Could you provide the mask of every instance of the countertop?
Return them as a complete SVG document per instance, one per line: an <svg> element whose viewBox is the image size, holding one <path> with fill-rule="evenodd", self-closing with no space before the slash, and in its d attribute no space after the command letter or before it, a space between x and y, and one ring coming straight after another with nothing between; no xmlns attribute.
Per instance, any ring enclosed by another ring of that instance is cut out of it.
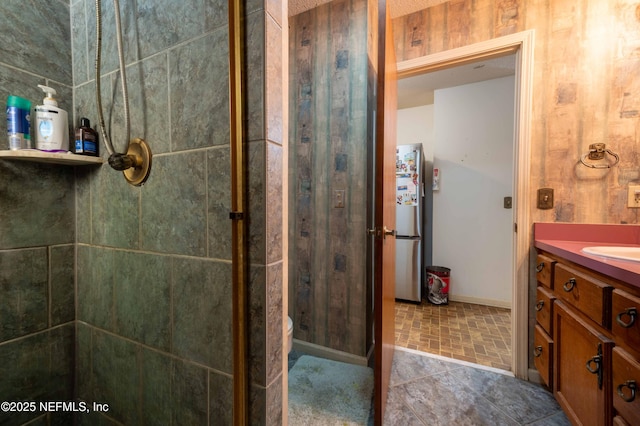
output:
<svg viewBox="0 0 640 426"><path fill-rule="evenodd" d="M591 246L619 246L640 247L640 225L594 224L550 223L534 223L534 246L547 252L564 258L577 264L640 288L640 262L621 260L583 253L581 249Z"/></svg>

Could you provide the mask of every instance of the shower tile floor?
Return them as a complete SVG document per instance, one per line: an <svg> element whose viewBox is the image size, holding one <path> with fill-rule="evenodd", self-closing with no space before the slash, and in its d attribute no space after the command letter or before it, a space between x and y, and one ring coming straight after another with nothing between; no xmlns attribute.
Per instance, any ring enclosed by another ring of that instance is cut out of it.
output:
<svg viewBox="0 0 640 426"><path fill-rule="evenodd" d="M511 370L511 313L509 309L485 306L475 304L450 301L448 305L434 305L426 301L418 304L397 301L395 307L395 342L397 346L509 371Z"/></svg>

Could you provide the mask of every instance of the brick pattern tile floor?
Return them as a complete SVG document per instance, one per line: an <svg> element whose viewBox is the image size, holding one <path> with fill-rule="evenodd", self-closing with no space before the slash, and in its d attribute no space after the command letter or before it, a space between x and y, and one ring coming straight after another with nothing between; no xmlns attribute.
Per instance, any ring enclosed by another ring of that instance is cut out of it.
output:
<svg viewBox="0 0 640 426"><path fill-rule="evenodd" d="M511 370L511 313L509 309L450 301L448 305L434 305L424 300L420 305L395 301L395 342L398 346L505 370Z"/></svg>

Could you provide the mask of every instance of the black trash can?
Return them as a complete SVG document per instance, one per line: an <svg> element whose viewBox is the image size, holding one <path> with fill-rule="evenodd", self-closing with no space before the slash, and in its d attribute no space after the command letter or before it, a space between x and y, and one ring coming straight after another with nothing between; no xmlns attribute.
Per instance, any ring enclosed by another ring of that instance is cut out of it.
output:
<svg viewBox="0 0 640 426"><path fill-rule="evenodd" d="M448 298L450 283L450 269L445 267L437 266L426 266L427 292L427 298L430 303L438 305L448 305Z"/></svg>

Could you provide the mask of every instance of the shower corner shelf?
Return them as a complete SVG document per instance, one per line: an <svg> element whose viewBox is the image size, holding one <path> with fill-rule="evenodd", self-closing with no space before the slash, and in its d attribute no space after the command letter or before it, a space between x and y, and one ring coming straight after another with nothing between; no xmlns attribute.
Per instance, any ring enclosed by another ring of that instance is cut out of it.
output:
<svg viewBox="0 0 640 426"><path fill-rule="evenodd" d="M57 153L45 152L37 150L0 150L0 159L25 161L43 163L77 166L84 165L98 165L103 163L105 161L100 157L93 157L74 154L69 152L65 153Z"/></svg>

